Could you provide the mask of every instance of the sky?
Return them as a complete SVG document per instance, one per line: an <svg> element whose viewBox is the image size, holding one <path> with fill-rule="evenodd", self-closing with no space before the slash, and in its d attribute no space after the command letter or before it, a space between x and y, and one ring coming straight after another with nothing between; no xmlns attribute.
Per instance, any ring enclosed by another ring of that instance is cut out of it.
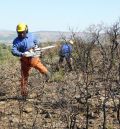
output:
<svg viewBox="0 0 120 129"><path fill-rule="evenodd" d="M95 25L99 24L103 24L110 25L117 21L120 17L120 0L0 0L0 17L1 15L0 22L0 30L10 30L15 31L17 24L23 22L21 23L26 23L28 26L30 31L69 31L70 29L80 31L82 31L89 27L90 25L95 24Z"/></svg>

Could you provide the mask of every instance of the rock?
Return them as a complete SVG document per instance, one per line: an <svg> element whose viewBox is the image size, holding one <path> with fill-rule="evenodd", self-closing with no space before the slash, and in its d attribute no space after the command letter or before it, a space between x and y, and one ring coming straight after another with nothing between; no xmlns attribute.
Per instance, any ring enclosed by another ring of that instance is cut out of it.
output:
<svg viewBox="0 0 120 129"><path fill-rule="evenodd" d="M14 116L10 116L9 119L9 121L15 123L19 123L19 119L18 118Z"/></svg>
<svg viewBox="0 0 120 129"><path fill-rule="evenodd" d="M32 93L31 95L30 93L30 98L36 98L37 96L37 94L36 93Z"/></svg>
<svg viewBox="0 0 120 129"><path fill-rule="evenodd" d="M5 106L5 102L0 102L0 112L4 112Z"/></svg>
<svg viewBox="0 0 120 129"><path fill-rule="evenodd" d="M0 91L0 96L5 96L7 94L4 92Z"/></svg>
<svg viewBox="0 0 120 129"><path fill-rule="evenodd" d="M31 107L27 107L22 111L26 113L31 113L33 110L33 108Z"/></svg>

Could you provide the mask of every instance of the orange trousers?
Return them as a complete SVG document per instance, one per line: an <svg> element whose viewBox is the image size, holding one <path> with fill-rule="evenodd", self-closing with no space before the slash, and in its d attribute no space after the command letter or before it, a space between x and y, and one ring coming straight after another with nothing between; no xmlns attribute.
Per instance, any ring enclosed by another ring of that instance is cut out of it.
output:
<svg viewBox="0 0 120 129"><path fill-rule="evenodd" d="M29 71L32 67L38 70L39 70L40 73L45 74L48 72L47 68L42 64L39 58L40 57L33 57L35 58L31 57L21 57L20 62L21 60L21 94L22 96L26 96L28 93L27 94L28 90L27 92L27 86L29 74Z"/></svg>

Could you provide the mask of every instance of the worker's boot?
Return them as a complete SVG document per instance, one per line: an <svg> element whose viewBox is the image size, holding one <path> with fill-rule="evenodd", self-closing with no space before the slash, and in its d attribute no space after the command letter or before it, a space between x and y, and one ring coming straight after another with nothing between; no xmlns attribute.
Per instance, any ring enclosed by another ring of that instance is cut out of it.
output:
<svg viewBox="0 0 120 129"><path fill-rule="evenodd" d="M24 96L27 97L28 95L28 89L26 85L22 85L21 88L21 94L24 98Z"/></svg>
<svg viewBox="0 0 120 129"><path fill-rule="evenodd" d="M51 73L48 71L49 72L45 73L45 82L49 82L51 77Z"/></svg>
<svg viewBox="0 0 120 129"><path fill-rule="evenodd" d="M71 72L73 69L70 63L69 66L69 70L67 71Z"/></svg>
<svg viewBox="0 0 120 129"><path fill-rule="evenodd" d="M73 70L71 63L72 62L67 62L69 70L68 69L69 72Z"/></svg>

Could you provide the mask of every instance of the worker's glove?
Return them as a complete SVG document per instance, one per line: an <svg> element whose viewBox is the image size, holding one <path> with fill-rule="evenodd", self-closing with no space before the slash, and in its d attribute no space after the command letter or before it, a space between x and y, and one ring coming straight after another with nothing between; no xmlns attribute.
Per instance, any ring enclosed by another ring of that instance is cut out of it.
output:
<svg viewBox="0 0 120 129"><path fill-rule="evenodd" d="M39 48L37 44L36 44L34 48L35 49Z"/></svg>
<svg viewBox="0 0 120 129"><path fill-rule="evenodd" d="M30 49L30 50L23 53L22 56L23 57L41 57L42 52L41 49L41 47L40 49L37 45L35 48Z"/></svg>
<svg viewBox="0 0 120 129"><path fill-rule="evenodd" d="M26 53L22 53L21 57L22 56L23 57L27 57L27 54Z"/></svg>
<svg viewBox="0 0 120 129"><path fill-rule="evenodd" d="M36 54L34 52L28 51L26 52L25 52L21 55L24 57L35 57Z"/></svg>
<svg viewBox="0 0 120 129"><path fill-rule="evenodd" d="M34 52L36 57L40 57L41 55L41 51L42 53L41 48L37 47L34 49Z"/></svg>

